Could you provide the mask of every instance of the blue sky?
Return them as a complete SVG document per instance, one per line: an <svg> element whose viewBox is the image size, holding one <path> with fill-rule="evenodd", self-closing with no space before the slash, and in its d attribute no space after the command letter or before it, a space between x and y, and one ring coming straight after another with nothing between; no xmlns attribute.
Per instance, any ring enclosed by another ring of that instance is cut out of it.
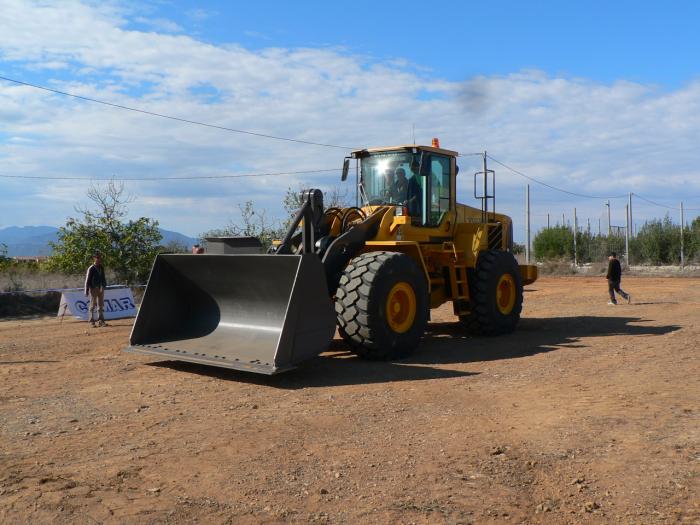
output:
<svg viewBox="0 0 700 525"><path fill-rule="evenodd" d="M683 198L691 220L700 206L697 142L700 131L699 39L696 29L700 5L691 1L660 4L633 2L441 2L429 10L419 2L101 2L70 0L58 4L21 0L0 0L0 75L129 106L223 126L326 143L375 146L408 142L414 125L419 143L439 135L444 146L464 152L488 150L495 158L545 182L583 194L611 196L635 192L664 206L654 206L638 198L634 207L639 221L674 211ZM341 165L344 151L261 139L152 118L50 94L0 81L0 174L32 176L121 177L203 176L335 168ZM157 217L162 227L192 235L237 220L237 205L250 198L276 218L285 188L311 184L328 190L339 185L336 173L195 181L191 182L129 182L126 189L136 196L131 215ZM41 224L60 225L85 201L86 182L0 179L0 226ZM583 221L607 216L603 200L579 198L531 185L535 227L576 208ZM501 167L497 171L500 208L522 225L525 179ZM624 223L624 199L613 200L613 223ZM462 159L462 174L479 168L475 159ZM458 196L469 205L469 180L464 180Z"/></svg>
<svg viewBox="0 0 700 525"><path fill-rule="evenodd" d="M613 82L621 79L676 87L699 76L693 57L700 55L700 40L696 35L700 4L689 1L670 2L606 1L569 2L531 1L459 2L437 2L432 11L426 11L424 3L360 1L348 2L173 2L154 7L154 16L172 20L188 32L196 34L206 41L218 44L237 42L249 48L342 46L354 53L363 53L381 60L392 59L408 60L449 80L463 80L476 75L502 75L525 69L537 69L553 75L579 76L602 82Z"/></svg>

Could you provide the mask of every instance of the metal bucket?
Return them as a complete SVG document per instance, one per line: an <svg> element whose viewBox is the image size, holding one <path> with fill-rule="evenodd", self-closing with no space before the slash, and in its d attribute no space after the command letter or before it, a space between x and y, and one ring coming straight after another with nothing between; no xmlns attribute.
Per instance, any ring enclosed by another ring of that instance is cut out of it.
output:
<svg viewBox="0 0 700 525"><path fill-rule="evenodd" d="M156 258L130 338L129 351L178 360L267 374L274 374L294 367L299 363L317 355L327 348L335 329L335 313L328 292L323 265L317 255L160 255Z"/></svg>

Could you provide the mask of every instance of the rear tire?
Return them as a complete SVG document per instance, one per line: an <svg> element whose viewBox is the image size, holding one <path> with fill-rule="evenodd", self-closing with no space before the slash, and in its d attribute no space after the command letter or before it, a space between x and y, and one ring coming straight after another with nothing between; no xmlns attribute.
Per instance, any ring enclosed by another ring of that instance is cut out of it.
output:
<svg viewBox="0 0 700 525"><path fill-rule="evenodd" d="M459 317L469 332L480 335L497 335L509 333L514 331L519 321L522 309L523 289L518 263L510 252L498 250L480 252L475 272L470 272L471 313Z"/></svg>
<svg viewBox="0 0 700 525"><path fill-rule="evenodd" d="M340 334L355 353L364 358L379 360L395 359L407 356L416 349L424 333L427 322L429 305L426 279L422 271L408 255L396 252L369 252L352 259L344 270L336 295L335 307Z"/></svg>

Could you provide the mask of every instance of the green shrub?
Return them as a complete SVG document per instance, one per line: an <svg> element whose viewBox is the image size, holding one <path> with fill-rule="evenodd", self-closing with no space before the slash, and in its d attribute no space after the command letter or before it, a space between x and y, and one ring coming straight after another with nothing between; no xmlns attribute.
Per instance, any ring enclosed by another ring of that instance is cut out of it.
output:
<svg viewBox="0 0 700 525"><path fill-rule="evenodd" d="M546 260L569 259L573 259L573 234L572 230L565 226L554 226L556 227L547 228L538 232L533 241L533 250L536 260L542 261Z"/></svg>

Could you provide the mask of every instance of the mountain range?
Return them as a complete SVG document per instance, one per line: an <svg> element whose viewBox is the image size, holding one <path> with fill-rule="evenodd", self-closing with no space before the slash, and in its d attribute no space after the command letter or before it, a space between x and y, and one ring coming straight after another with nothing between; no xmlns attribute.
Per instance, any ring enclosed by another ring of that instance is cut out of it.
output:
<svg viewBox="0 0 700 525"><path fill-rule="evenodd" d="M49 242L57 240L58 227L48 226L26 226L22 227L14 226L4 228L0 229L0 248L3 243L7 248L7 255L11 257L22 256L43 256L50 255L51 249ZM162 236L161 244L166 245L174 241L189 248L199 240L180 233L163 229L159 229Z"/></svg>

